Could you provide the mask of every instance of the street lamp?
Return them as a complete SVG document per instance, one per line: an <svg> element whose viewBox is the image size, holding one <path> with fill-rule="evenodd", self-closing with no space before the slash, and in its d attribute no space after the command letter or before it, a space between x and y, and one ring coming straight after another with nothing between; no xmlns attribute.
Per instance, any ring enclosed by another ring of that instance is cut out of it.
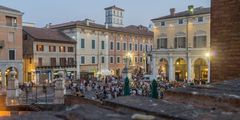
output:
<svg viewBox="0 0 240 120"><path fill-rule="evenodd" d="M188 63L187 66L188 64L187 71L187 82L191 82L191 71L190 66L191 68L190 64L191 66L191 62L188 62L192 60L189 58L189 43L188 45L189 41L189 20L192 14L193 16L194 12L194 7L195 6L191 5L187 7L189 8L188 9L189 15L187 15L186 20L187 24L186 22L186 39L187 43L186 41L187 45L186 43L187 58Z"/></svg>

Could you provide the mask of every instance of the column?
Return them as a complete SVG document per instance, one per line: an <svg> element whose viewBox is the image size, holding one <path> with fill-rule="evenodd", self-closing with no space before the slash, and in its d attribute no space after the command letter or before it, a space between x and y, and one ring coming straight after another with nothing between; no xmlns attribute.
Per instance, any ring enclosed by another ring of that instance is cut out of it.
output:
<svg viewBox="0 0 240 120"><path fill-rule="evenodd" d="M187 81L188 83L192 82L192 62L191 57L188 57L188 68L187 72L188 70L187 75Z"/></svg>
<svg viewBox="0 0 240 120"><path fill-rule="evenodd" d="M173 81L174 80L173 69L173 59L171 55L169 58L168 67L169 65L169 77L168 75L169 81Z"/></svg>
<svg viewBox="0 0 240 120"><path fill-rule="evenodd" d="M210 67L211 69L210 64L211 66L210 62L210 58L206 58L208 59L208 81L206 82L210 83L210 74L211 76L210 71Z"/></svg>
<svg viewBox="0 0 240 120"><path fill-rule="evenodd" d="M152 59L152 73L155 78L157 74L156 63L156 56L157 55L153 54Z"/></svg>

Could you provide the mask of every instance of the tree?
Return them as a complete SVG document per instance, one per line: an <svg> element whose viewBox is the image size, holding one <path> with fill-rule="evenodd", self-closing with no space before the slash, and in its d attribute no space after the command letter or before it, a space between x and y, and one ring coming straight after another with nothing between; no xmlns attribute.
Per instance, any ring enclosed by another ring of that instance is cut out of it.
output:
<svg viewBox="0 0 240 120"><path fill-rule="evenodd" d="M151 92L151 97L154 98L158 99L158 94L157 87L157 83L155 79L152 81Z"/></svg>
<svg viewBox="0 0 240 120"><path fill-rule="evenodd" d="M129 80L128 77L126 77L124 83L124 96L129 96L130 94Z"/></svg>

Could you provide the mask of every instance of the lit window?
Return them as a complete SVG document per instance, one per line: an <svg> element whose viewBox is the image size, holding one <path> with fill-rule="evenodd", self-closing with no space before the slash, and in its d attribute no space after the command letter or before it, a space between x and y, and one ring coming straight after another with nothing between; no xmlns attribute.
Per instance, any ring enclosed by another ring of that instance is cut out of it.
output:
<svg viewBox="0 0 240 120"><path fill-rule="evenodd" d="M59 52L65 52L66 48L65 50L65 46L59 46Z"/></svg>
<svg viewBox="0 0 240 120"><path fill-rule="evenodd" d="M44 45L36 45L36 51L44 51Z"/></svg>

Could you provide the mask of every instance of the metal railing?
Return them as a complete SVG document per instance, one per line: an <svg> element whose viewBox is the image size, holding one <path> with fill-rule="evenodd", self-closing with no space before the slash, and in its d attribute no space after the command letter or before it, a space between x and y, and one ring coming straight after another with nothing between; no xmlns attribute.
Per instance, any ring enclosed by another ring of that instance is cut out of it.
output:
<svg viewBox="0 0 240 120"><path fill-rule="evenodd" d="M40 86L25 86L21 88L20 93L18 99L20 105L24 105L37 104L54 104L55 92L54 86L49 86L44 85Z"/></svg>

